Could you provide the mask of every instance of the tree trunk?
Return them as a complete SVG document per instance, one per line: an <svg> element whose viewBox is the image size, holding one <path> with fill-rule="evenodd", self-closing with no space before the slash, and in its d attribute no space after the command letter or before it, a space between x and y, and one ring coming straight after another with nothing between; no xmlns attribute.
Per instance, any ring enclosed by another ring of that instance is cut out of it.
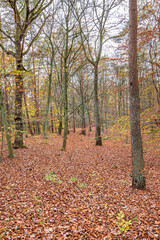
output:
<svg viewBox="0 0 160 240"><path fill-rule="evenodd" d="M49 138L47 136L47 129L48 121L49 107L50 102L51 90L52 75L52 66L51 69L49 76L49 81L48 94L48 98L46 108L46 112L44 126L44 137L43 135L44 139L45 139Z"/></svg>
<svg viewBox="0 0 160 240"><path fill-rule="evenodd" d="M28 124L29 131L32 136L35 134L33 133L31 124L29 115L28 110L26 98L25 91L22 93L24 94L23 98L24 96L24 101L26 113Z"/></svg>
<svg viewBox="0 0 160 240"><path fill-rule="evenodd" d="M54 133L53 119L52 109L52 105L50 108L51 122L51 132Z"/></svg>
<svg viewBox="0 0 160 240"><path fill-rule="evenodd" d="M73 79L72 82L72 107L73 115L72 120L73 118L72 122L73 128L73 132L74 134L76 130L75 123L75 110L74 112L75 104L75 98L73 84Z"/></svg>
<svg viewBox="0 0 160 240"><path fill-rule="evenodd" d="M142 141L140 125L140 107L139 90L138 81L137 60L137 0L130 0L129 3L129 80L130 102L130 115L131 133L131 137L132 159L132 187L134 188L141 189L145 189L144 165L143 160L143 156Z"/></svg>
<svg viewBox="0 0 160 240"><path fill-rule="evenodd" d="M99 111L98 93L98 65L95 64L94 67L94 107L95 115L96 131L96 145L102 146L101 128L100 120Z"/></svg>
<svg viewBox="0 0 160 240"><path fill-rule="evenodd" d="M60 105L60 109L59 120L58 131L58 135L61 135L62 133L62 102Z"/></svg>
<svg viewBox="0 0 160 240"><path fill-rule="evenodd" d="M6 77L4 77L4 81L5 87L4 85L5 89L4 87L5 90L4 95L6 110L6 113L8 121L8 125L10 126L10 112L8 100L8 89L7 91L8 87L7 81ZM2 51L2 62L4 73L5 75L6 71L6 68L5 57L3 49Z"/></svg>
<svg viewBox="0 0 160 240"><path fill-rule="evenodd" d="M22 148L23 146L23 124L22 109L22 105L23 87L23 74L22 76L23 67L21 54L21 50L20 45L17 45L17 51L16 66L17 74L15 78L16 85L15 96L15 136L14 147L17 148Z"/></svg>
<svg viewBox="0 0 160 240"><path fill-rule="evenodd" d="M64 61L64 130L63 141L62 150L65 150L66 149L66 145L68 132L68 74L67 63L68 62Z"/></svg>
<svg viewBox="0 0 160 240"><path fill-rule="evenodd" d="M84 97L83 84L83 79L82 70L81 68L80 79L80 85L81 97L82 105L81 103L82 111L82 134L85 135L86 135L86 124L85 121L86 123L85 118L84 101Z"/></svg>
<svg viewBox="0 0 160 240"><path fill-rule="evenodd" d="M33 82L34 88L34 94L35 106L35 110L37 125L37 131L39 135L41 132L40 128L39 113L39 106L38 99L37 86L36 81L35 66L35 60L34 53L33 44L32 46L32 52L33 66L34 84ZM30 28L31 36L31 40L32 38L32 28Z"/></svg>
<svg viewBox="0 0 160 240"><path fill-rule="evenodd" d="M1 111L3 126L4 128L7 141L9 155L7 156L10 158L14 158L13 148L12 146L11 139L8 129L8 125L5 114L5 106L3 101L2 90L1 85L0 87L0 99Z"/></svg>
<svg viewBox="0 0 160 240"><path fill-rule="evenodd" d="M60 78L59 77L60 82L61 94L60 105L60 109L59 122L58 131L58 135L61 135L62 133L62 125L63 127L62 120L62 112L64 104L64 98L63 83L63 60L61 55L61 61L60 59L61 63Z"/></svg>
<svg viewBox="0 0 160 240"><path fill-rule="evenodd" d="M1 57L2 62L2 66L4 73L4 90L5 88L4 96L5 104L6 112L8 123L9 127L10 125L10 113L9 109L8 96L8 89L7 91L8 87L7 80L5 75L6 73L6 67L5 56L3 48L2 50L2 59ZM3 45L3 39L1 31L0 33L0 38ZM2 28L1 21L1 13L0 16L0 29Z"/></svg>

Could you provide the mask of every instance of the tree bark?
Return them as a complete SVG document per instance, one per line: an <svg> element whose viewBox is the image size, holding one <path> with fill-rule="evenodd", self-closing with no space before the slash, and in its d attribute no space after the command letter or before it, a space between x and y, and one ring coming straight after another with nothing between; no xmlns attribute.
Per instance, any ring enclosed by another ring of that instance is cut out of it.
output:
<svg viewBox="0 0 160 240"><path fill-rule="evenodd" d="M141 189L145 189L145 182L144 169L143 156L142 141L140 125L140 104L139 91L138 80L137 59L137 0L130 0L129 3L129 80L130 102L130 114L131 134L131 138L132 160L132 187L134 188Z"/></svg>
<svg viewBox="0 0 160 240"><path fill-rule="evenodd" d="M66 149L66 145L68 132L68 75L67 62L65 58L64 65L64 130L63 141L62 150L65 150Z"/></svg>
<svg viewBox="0 0 160 240"><path fill-rule="evenodd" d="M35 68L35 62L34 49L32 44L32 51L33 67L33 82L34 80L33 84L34 88L34 92L35 108L35 112L37 124L37 131L39 135L41 133L40 129L39 114L39 104L38 100L37 87L36 77ZM31 40L33 39L32 36L32 29L30 26Z"/></svg>
<svg viewBox="0 0 160 240"><path fill-rule="evenodd" d="M23 92L24 96L23 94L24 100L24 101L26 113L28 124L29 131L32 136L35 134L33 133L31 124L29 115L28 110L26 98L25 91Z"/></svg>
<svg viewBox="0 0 160 240"><path fill-rule="evenodd" d="M96 128L96 145L102 146L101 128L100 120L99 109L98 94L98 64L96 65L95 63L94 68L94 110L95 114Z"/></svg>
<svg viewBox="0 0 160 240"><path fill-rule="evenodd" d="M50 108L51 124L51 132L54 133L53 119L52 108L52 104Z"/></svg>
<svg viewBox="0 0 160 240"><path fill-rule="evenodd" d="M2 90L1 85L0 88L0 101L1 111L3 126L4 128L7 141L9 155L7 156L10 158L14 158L14 154L12 145L11 140L11 139L8 129L8 125L5 114L5 106L3 101Z"/></svg>
<svg viewBox="0 0 160 240"><path fill-rule="evenodd" d="M84 98L83 83L83 77L82 70L81 68L80 77L80 85L81 97L82 105L81 103L82 113L82 134L85 135L86 135L86 126L85 115L84 102Z"/></svg>
<svg viewBox="0 0 160 240"><path fill-rule="evenodd" d="M52 68L51 66L51 70L49 76L49 83L48 92L48 96L46 108L46 112L44 126L44 137L43 135L44 139L45 139L49 138L47 136L47 131L48 121L49 107L50 103L51 91L52 75ZM52 63L50 64L52 65Z"/></svg>
<svg viewBox="0 0 160 240"><path fill-rule="evenodd" d="M17 47L17 51L19 56L16 60L16 66L17 74L15 78L16 85L15 96L15 136L14 147L17 148L22 148L23 146L23 123L22 110L22 106L23 88L23 66L22 62L21 49L19 44Z"/></svg>

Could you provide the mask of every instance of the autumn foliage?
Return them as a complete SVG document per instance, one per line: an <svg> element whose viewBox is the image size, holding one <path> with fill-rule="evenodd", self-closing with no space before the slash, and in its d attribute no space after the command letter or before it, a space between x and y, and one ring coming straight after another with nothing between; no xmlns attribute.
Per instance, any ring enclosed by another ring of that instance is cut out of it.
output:
<svg viewBox="0 0 160 240"><path fill-rule="evenodd" d="M160 232L159 229L160 223L159 219L160 215L159 200L160 185L159 176L160 163L159 159L160 151L157 146L145 144L144 156L147 185L146 191L132 190L131 165L131 157L130 144L126 144L125 141L103 140L103 147L95 146L94 133L89 136L80 135L80 129L75 133L70 133L68 137L68 145L66 153L61 151L62 138L54 134L49 136L49 139L44 139L40 136L25 138L25 144L29 147L26 149L16 149L14 161L6 158L7 154L6 149L2 159L0 172L1 182L0 235L2 239L155 239L159 239Z"/></svg>

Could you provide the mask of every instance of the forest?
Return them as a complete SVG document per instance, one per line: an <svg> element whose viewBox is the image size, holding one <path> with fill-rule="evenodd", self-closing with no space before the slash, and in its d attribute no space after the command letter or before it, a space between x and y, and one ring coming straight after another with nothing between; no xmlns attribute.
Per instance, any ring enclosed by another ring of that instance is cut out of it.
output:
<svg viewBox="0 0 160 240"><path fill-rule="evenodd" d="M136 239L160 239L160 8L158 0L44 0L0 0L0 157L0 239L65 239L127 240Z"/></svg>

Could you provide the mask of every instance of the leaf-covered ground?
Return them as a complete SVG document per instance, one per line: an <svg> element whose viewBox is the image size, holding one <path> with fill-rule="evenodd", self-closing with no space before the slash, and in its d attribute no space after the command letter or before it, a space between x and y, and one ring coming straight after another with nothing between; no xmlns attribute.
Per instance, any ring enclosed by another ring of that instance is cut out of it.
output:
<svg viewBox="0 0 160 240"><path fill-rule="evenodd" d="M95 146L94 133L89 136L84 136L77 133L69 133L66 152L60 151L62 144L62 137L55 135L50 135L46 141L40 136L31 137L24 139L28 149L15 149L15 159L8 159L6 150L4 151L1 165L0 174L0 239L70 239L94 239L98 240L117 239L160 239L160 149L152 149L144 152L147 187L146 191L133 190L131 186L131 157L130 144L108 140L103 142L103 147Z"/></svg>

